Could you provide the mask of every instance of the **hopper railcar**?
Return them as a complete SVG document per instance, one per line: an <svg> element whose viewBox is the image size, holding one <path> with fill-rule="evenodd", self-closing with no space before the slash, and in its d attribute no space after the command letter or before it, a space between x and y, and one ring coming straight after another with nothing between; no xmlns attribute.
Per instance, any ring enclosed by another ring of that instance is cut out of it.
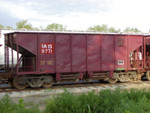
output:
<svg viewBox="0 0 150 113"><path fill-rule="evenodd" d="M87 80L87 81L94 80L106 80L112 83L119 81L123 82L140 80L142 76L147 76L148 81L150 78L149 72L150 66L150 36L139 35L117 34L86 33L58 32L14 32L5 34L5 63L6 75L0 75L0 79L4 79L6 78L11 82L13 82L13 86L19 89L23 89L28 86L33 87L51 87L53 83L58 82L66 81L70 81ZM14 53L17 57L17 63L18 64L14 65ZM12 55L11 60L8 54Z"/></svg>

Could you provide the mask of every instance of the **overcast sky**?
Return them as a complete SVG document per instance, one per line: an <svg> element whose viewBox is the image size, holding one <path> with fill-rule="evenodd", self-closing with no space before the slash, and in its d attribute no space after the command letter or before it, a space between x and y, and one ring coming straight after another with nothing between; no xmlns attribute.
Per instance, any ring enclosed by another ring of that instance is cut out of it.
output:
<svg viewBox="0 0 150 113"><path fill-rule="evenodd" d="M85 30L89 27L94 25L98 25L105 24L111 27L111 26L116 28L116 29L120 28L122 30L126 28L127 27L135 27L145 32L148 32L150 28L150 0L0 0L0 24L1 24L5 26L11 26L15 27L16 22L17 22L23 19L27 19L29 23L36 27L42 26L44 27L49 24L53 23L57 23L62 24L67 26L67 29L74 30Z"/></svg>

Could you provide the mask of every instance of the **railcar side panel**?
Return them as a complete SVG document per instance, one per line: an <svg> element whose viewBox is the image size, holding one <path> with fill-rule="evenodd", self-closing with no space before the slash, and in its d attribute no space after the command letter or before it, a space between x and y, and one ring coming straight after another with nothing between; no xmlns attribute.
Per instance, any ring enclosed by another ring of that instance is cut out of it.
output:
<svg viewBox="0 0 150 113"><path fill-rule="evenodd" d="M127 51L127 36L123 35L124 36L120 35L119 36L115 36L115 70L127 70L127 56L128 58Z"/></svg>
<svg viewBox="0 0 150 113"><path fill-rule="evenodd" d="M32 53L32 54L37 55L37 46L36 48L37 42L37 34L33 34L29 33L30 34L24 33L20 33L16 35L18 36L17 37L18 45Z"/></svg>
<svg viewBox="0 0 150 113"><path fill-rule="evenodd" d="M88 35L87 40L87 71L100 71L100 62L101 64L100 59L100 46L101 48L100 43L100 37L101 39L100 35Z"/></svg>
<svg viewBox="0 0 150 113"><path fill-rule="evenodd" d="M137 62L141 62L142 63L143 59L142 57L144 56L142 56L143 52L143 46L142 48L143 44L143 36L139 36L135 35L137 36L132 35L134 36L129 35L128 38L128 70L133 70L134 69L135 70L137 68L142 68L142 64L141 65ZM133 63L134 66L132 66Z"/></svg>
<svg viewBox="0 0 150 113"><path fill-rule="evenodd" d="M23 33L19 33L18 35L17 33L17 38L18 52L19 52L23 55L22 64L22 69L20 69L22 70L18 69L19 72L35 72L36 70L36 59L34 59L38 56L37 51L37 42L38 38L36 33L31 33L33 34L29 33L30 34ZM18 65L18 68L21 64L20 62ZM19 58L20 59L19 57L18 62L19 62Z"/></svg>
<svg viewBox="0 0 150 113"><path fill-rule="evenodd" d="M53 34L39 34L38 37L38 72L41 73L41 72L48 73L54 73L55 71L55 67L54 69L55 63L55 57L54 59L55 55L55 50L54 52L55 46L55 35Z"/></svg>
<svg viewBox="0 0 150 113"><path fill-rule="evenodd" d="M146 45L150 45L150 36L146 36L144 37L145 43Z"/></svg>
<svg viewBox="0 0 150 113"><path fill-rule="evenodd" d="M101 63L102 71L110 71L114 70L114 59L115 61L114 56L114 51L115 43L114 45L115 37L112 35L103 35L102 38L101 47L102 45L101 54Z"/></svg>
<svg viewBox="0 0 150 113"><path fill-rule="evenodd" d="M72 36L72 48L71 46L72 50L72 72L85 72L86 70L86 58L87 54L86 47L87 49L87 45L86 41L87 43L87 39L86 37L88 36L84 35L74 34Z"/></svg>
<svg viewBox="0 0 150 113"><path fill-rule="evenodd" d="M56 73L66 72L70 72L71 70L71 65L70 58L71 60L70 55L70 35L66 34L56 34L55 49L56 47L55 51L56 57L55 55L56 59L55 61L56 63Z"/></svg>

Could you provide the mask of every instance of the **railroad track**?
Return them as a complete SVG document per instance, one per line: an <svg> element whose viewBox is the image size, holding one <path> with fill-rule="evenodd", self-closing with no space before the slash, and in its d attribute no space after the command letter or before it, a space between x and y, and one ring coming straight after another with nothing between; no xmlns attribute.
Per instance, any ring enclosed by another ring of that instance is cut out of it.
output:
<svg viewBox="0 0 150 113"><path fill-rule="evenodd" d="M136 85L140 86L138 85L142 86L142 84L146 86L145 88L147 88L148 84L150 89L150 81L137 81L135 82L129 82L119 83L111 84L106 82L100 83L102 82L90 82L86 83L88 82L84 83L66 83L59 85L61 84L55 84L50 88L33 88L35 89L31 88L28 88L21 90L16 89L12 87L0 87L0 93L4 92L8 93L15 92L20 92L35 91L39 91L45 89L55 90L60 89L65 89L72 88L70 89L77 88L81 88L96 87L102 87L102 88L106 87L109 88L114 87L118 88L116 87L127 86L125 87L132 86L136 86ZM144 86L143 87L144 89Z"/></svg>

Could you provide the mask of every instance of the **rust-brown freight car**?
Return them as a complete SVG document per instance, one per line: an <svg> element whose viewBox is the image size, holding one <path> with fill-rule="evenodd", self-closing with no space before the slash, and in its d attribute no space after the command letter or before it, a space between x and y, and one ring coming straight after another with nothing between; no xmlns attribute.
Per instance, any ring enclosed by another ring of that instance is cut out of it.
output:
<svg viewBox="0 0 150 113"><path fill-rule="evenodd" d="M51 87L54 82L70 81L87 80L107 80L111 83L114 83L118 81L128 81L141 79L142 76L145 76L146 71L149 77L150 57L150 36L138 35L116 34L108 34L81 32L47 32L14 32L5 34L5 68L11 75L9 80L13 80L13 84L17 89L22 89L28 86L33 87ZM17 63L14 67L14 50L16 51L17 57ZM10 53L13 55L11 60L8 55ZM11 67L9 66L11 62Z"/></svg>

